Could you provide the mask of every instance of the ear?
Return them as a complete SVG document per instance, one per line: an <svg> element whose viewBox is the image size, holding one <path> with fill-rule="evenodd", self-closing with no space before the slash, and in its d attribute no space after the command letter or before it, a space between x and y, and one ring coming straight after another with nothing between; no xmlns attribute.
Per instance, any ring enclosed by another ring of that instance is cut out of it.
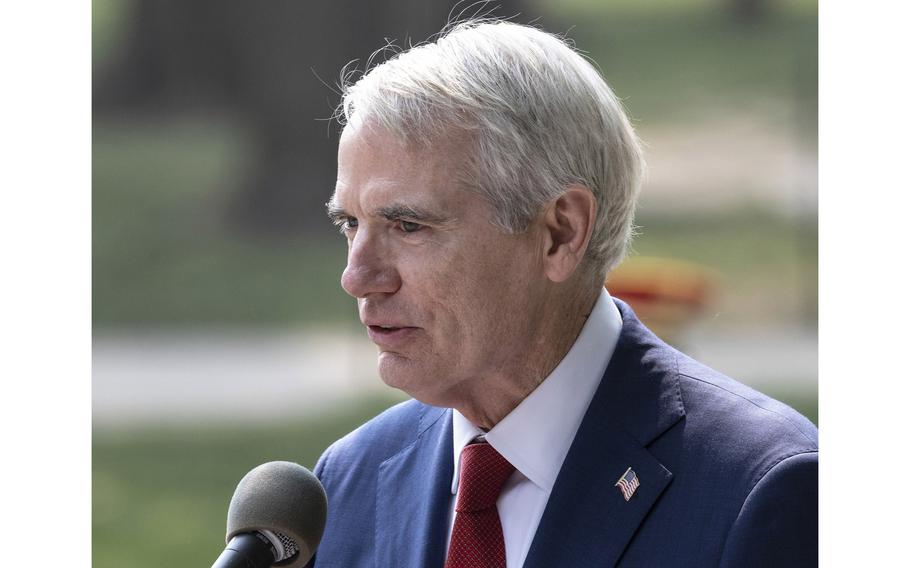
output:
<svg viewBox="0 0 910 568"><path fill-rule="evenodd" d="M544 266L547 277L554 282L563 282L571 276L583 261L593 230L596 211L596 202L592 191L582 185L569 185L566 190L546 207L543 216L545 247Z"/></svg>

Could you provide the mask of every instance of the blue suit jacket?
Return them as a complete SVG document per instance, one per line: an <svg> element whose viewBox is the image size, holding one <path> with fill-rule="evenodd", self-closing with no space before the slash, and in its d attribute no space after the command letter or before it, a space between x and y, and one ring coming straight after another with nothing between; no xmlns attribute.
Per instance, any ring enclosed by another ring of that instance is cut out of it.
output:
<svg viewBox="0 0 910 568"><path fill-rule="evenodd" d="M792 409L706 367L666 345L641 324L627 305L617 301L624 322L618 344L562 467L524 564L527 568L630 566L756 567L813 566L817 564L817 428ZM428 406L413 400L395 406L330 446L314 468L327 491L329 508L327 526L314 563L317 568L441 568L444 564L453 462L451 410ZM614 483L631 466L641 485L627 503Z"/></svg>

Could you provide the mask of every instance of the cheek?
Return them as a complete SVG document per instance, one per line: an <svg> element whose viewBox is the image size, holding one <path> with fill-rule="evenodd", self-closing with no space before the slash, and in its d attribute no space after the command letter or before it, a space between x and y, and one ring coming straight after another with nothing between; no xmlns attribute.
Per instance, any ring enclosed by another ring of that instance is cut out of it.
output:
<svg viewBox="0 0 910 568"><path fill-rule="evenodd" d="M431 343L423 346L436 355L442 355L463 347L483 313L491 304L487 298L490 288L489 268L475 257L458 250L440 248L433 254L413 258L403 282L401 291L405 306L417 309L414 314L428 332Z"/></svg>
<svg viewBox="0 0 910 568"><path fill-rule="evenodd" d="M434 314L449 333L458 335L462 342L489 343L479 348L491 348L495 345L497 336L505 332L514 321L517 312L521 312L526 304L524 300L528 286L529 274L526 259L520 256L522 251L512 249L485 247L476 247L467 252L455 255L441 263L429 278L432 283L429 288L433 288Z"/></svg>

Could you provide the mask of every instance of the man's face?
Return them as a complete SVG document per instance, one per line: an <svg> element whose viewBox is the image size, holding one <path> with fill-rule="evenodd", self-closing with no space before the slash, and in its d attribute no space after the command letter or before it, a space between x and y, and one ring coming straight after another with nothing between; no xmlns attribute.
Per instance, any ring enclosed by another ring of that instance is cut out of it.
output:
<svg viewBox="0 0 910 568"><path fill-rule="evenodd" d="M458 169L465 156L465 144L446 142L423 151L403 147L393 136L378 129L350 126L344 129L339 148L338 179L329 212L348 240L348 262L341 280L343 288L358 300L360 318L379 351L379 370L383 381L430 405L452 406L486 391L484 384L522 365L532 347L532 329L545 282L542 266L543 244L536 223L524 234L508 235L491 224L491 208L481 196L458 185Z"/></svg>

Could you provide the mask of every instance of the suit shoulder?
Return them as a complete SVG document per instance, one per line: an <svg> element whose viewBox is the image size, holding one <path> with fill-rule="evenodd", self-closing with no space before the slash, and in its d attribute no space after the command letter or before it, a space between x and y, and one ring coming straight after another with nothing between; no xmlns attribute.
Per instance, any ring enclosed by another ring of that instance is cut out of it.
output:
<svg viewBox="0 0 910 568"><path fill-rule="evenodd" d="M818 454L818 431L815 425L792 408L681 354L678 359L680 388L685 414L684 437L688 443L700 447L695 453L703 456L706 462L725 469L731 467L750 473L744 479L747 488L753 485L772 468L785 459L802 454Z"/></svg>
<svg viewBox="0 0 910 568"><path fill-rule="evenodd" d="M378 463L393 455L414 442L419 434L446 414L445 409L429 406L412 399L392 406L335 442L327 449L320 461L326 461L330 454L334 466L342 465L349 466L360 464L364 462Z"/></svg>
<svg viewBox="0 0 910 568"><path fill-rule="evenodd" d="M724 567L763 566L818 566L817 546L818 538L818 465L817 454L807 453L790 457L777 464L763 476L746 499L726 540L720 565Z"/></svg>
<svg viewBox="0 0 910 568"><path fill-rule="evenodd" d="M687 413L720 410L718 416L728 418L740 424L739 428L756 428L760 431L772 430L798 446L818 450L818 431L816 426L793 408L684 355L680 354L678 361L680 381Z"/></svg>

